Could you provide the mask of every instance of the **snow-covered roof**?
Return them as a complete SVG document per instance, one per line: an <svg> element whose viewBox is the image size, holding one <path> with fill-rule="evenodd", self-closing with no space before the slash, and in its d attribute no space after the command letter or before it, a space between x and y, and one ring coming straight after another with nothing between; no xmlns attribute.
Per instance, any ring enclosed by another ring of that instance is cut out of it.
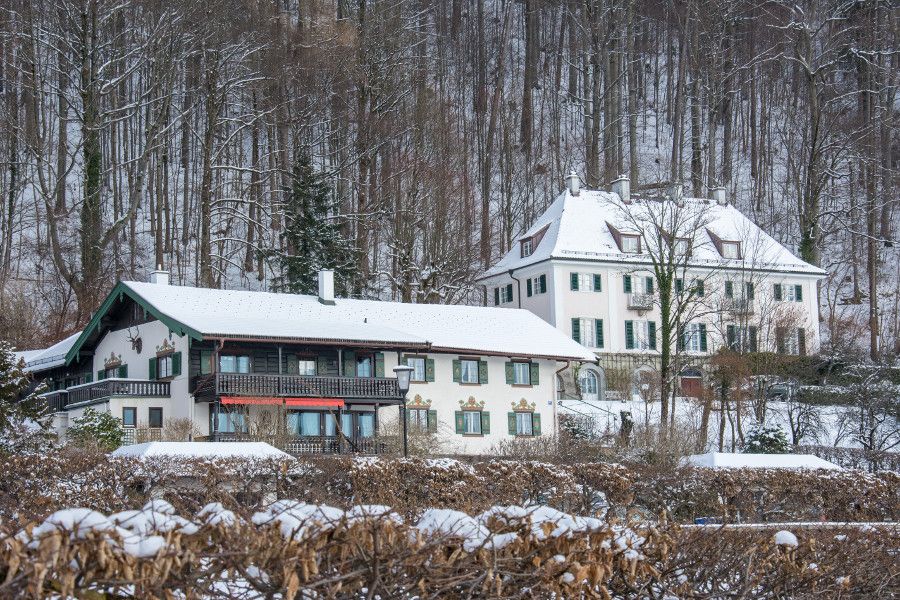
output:
<svg viewBox="0 0 900 600"><path fill-rule="evenodd" d="M225 290L135 282L122 282L125 286L161 314L207 337L255 338L381 344L404 348L430 348L436 350L580 360L594 360L593 354L529 311L516 309L499 311L493 308L476 306L420 304L337 298L333 305L320 302L317 296L234 290Z"/></svg>
<svg viewBox="0 0 900 600"><path fill-rule="evenodd" d="M66 355L82 332L77 332L49 347L44 349L23 352L18 354L27 354L25 372L39 372L54 368L65 364L65 359Z"/></svg>
<svg viewBox="0 0 900 600"><path fill-rule="evenodd" d="M112 452L111 456L120 457L157 458L238 458L287 459L293 460L292 456L264 442L148 442L120 447Z"/></svg>
<svg viewBox="0 0 900 600"><path fill-rule="evenodd" d="M518 243L497 263L481 276L486 278L550 259L570 259L635 264L650 264L648 254L628 254L621 252L610 226L624 233L640 233L635 225L661 224L660 218L647 218L649 214L659 215L667 202L670 214L674 213L672 200L634 198L630 204L623 204L617 194L596 190L583 190L575 197L566 189L519 239L527 239L547 228L540 241L529 256L523 257ZM707 199L685 198L679 214L675 219L692 228L691 234L680 232L676 237L689 236L693 238L689 262L692 266L712 268L737 268L825 276L825 272L797 257L765 232L731 204L721 205ZM739 241L742 245L741 259L724 259L711 236L728 241ZM644 230L645 238L655 238L657 233Z"/></svg>
<svg viewBox="0 0 900 600"><path fill-rule="evenodd" d="M791 469L820 469L843 470L841 467L818 457L808 454L750 454L710 452L705 454L693 455L684 458L687 464L698 467L715 468Z"/></svg>

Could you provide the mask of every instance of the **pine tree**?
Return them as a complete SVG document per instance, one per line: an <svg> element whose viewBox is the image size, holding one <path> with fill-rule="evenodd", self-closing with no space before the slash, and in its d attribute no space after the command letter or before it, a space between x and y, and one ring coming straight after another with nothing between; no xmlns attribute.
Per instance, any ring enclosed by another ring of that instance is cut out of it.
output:
<svg viewBox="0 0 900 600"><path fill-rule="evenodd" d="M0 452L38 452L50 445L55 437L51 429L52 416L46 403L36 396L45 390L43 384L33 387L31 378L24 370L24 364L16 358L12 348L7 342L0 342Z"/></svg>
<svg viewBox="0 0 900 600"><path fill-rule="evenodd" d="M784 454L789 453L791 448L784 431L778 427L761 425L755 428L747 435L743 449L743 453L772 454Z"/></svg>
<svg viewBox="0 0 900 600"><path fill-rule="evenodd" d="M303 153L295 164L292 175L292 188L285 207L286 225L282 235L284 252L276 255L281 274L275 280L274 286L277 290L294 293L313 294L317 292L317 272L327 268L335 272L335 286L337 294L347 294L358 274L356 266L356 250L351 242L341 230L341 221L335 217L331 191L322 174L313 169L308 153Z"/></svg>
<svg viewBox="0 0 900 600"><path fill-rule="evenodd" d="M111 413L97 411L91 408L87 408L81 417L75 419L72 425L68 428L67 435L70 441L81 447L96 448L105 451L113 451L123 444L124 433L121 420L115 417Z"/></svg>

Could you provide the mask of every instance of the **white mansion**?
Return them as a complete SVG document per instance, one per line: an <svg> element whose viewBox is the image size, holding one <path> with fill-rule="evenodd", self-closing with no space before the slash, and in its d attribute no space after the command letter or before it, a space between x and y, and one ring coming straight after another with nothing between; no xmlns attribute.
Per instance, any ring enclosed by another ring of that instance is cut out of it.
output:
<svg viewBox="0 0 900 600"><path fill-rule="evenodd" d="M615 181L612 192L582 189L574 172L568 179L569 186L518 240L504 257L479 278L487 289L488 303L499 307L528 309L597 354L597 363L579 369L580 390L587 401L602 398L608 388L628 396L627 384L611 385L610 369L616 370L618 379L630 380L633 394L641 371L651 370L660 353L659 332L662 303L657 274L668 274L671 283L668 304L679 307L677 344L670 350L678 357L683 395L697 395L704 359L725 344L740 351L803 354L816 351L819 343L817 283L826 273L796 257L725 200L724 188L713 190L713 199L682 198L677 187L667 194L640 198L631 196L627 177ZM575 391L571 376L563 384L565 395Z"/></svg>

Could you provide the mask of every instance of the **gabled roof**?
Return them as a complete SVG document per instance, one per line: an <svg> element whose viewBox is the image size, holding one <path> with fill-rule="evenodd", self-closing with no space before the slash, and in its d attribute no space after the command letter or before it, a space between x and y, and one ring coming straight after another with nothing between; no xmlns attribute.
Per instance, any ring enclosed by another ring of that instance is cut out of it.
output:
<svg viewBox="0 0 900 600"><path fill-rule="evenodd" d="M623 232L633 232L635 222L642 222L641 212L647 210L650 203L673 202L669 200L650 200L634 199L630 205L623 205L617 194L602 191L582 189L576 197L566 189L520 238L526 238L546 227L547 231L531 255L523 258L516 246L480 277L486 278L550 259L568 259L639 264L649 264L649 256L622 253L614 237L613 228ZM747 269L824 276L825 272L795 256L732 205L720 205L710 200L685 197L683 201L687 211L702 212L702 226L695 231L689 264L698 267ZM742 259L723 259L706 230L723 240L742 242Z"/></svg>
<svg viewBox="0 0 900 600"><path fill-rule="evenodd" d="M120 281L69 353L69 361L75 357L83 344L96 335L104 312L112 306L111 300L127 295L174 331L198 339L217 339L276 340L299 343L353 344L374 347L544 358L568 360L594 360L593 354L529 311L513 309L499 311L493 308L476 306L415 304L338 298L333 305L320 303L317 296L203 288Z"/></svg>

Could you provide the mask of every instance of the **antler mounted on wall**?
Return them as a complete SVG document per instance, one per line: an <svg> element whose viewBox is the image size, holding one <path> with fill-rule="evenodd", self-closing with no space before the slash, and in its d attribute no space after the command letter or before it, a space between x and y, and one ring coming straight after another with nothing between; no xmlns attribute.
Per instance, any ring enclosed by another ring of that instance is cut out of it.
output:
<svg viewBox="0 0 900 600"><path fill-rule="evenodd" d="M135 326L135 331L136 332L132 333L132 328L128 327L127 333L128 337L127 339L131 342L131 346L134 351L138 354L140 354L142 350L142 340L140 336L139 328Z"/></svg>

